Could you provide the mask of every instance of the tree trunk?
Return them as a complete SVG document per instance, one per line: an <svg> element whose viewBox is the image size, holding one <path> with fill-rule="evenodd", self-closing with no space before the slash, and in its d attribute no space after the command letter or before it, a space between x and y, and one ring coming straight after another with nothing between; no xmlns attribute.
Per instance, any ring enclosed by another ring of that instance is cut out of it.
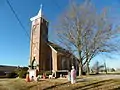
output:
<svg viewBox="0 0 120 90"><path fill-rule="evenodd" d="M83 71L82 64L79 64L79 76L83 75Z"/></svg>
<svg viewBox="0 0 120 90"><path fill-rule="evenodd" d="M87 62L87 75L91 74L90 73L89 62Z"/></svg>

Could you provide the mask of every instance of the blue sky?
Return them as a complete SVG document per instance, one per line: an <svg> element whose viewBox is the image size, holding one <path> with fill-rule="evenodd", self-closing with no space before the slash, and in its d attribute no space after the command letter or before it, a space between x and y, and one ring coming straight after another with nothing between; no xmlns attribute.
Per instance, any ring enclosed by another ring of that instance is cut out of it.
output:
<svg viewBox="0 0 120 90"><path fill-rule="evenodd" d="M23 29L22 29L10 8L6 2L6 0L0 0L0 64L9 65L14 65L27 66L29 61L29 44L30 42L28 37L25 33ZM43 6L43 12L46 18L49 22L49 38L50 40L54 40L53 29L54 24L57 19L59 16L66 8L67 7L70 0L9 0L11 4L16 12L19 18L29 34L30 34L30 31L31 23L29 19L37 14L39 10L41 3ZM99 12L103 7L110 7L111 9L111 14L110 16L114 19L112 19L115 24L116 24L120 23L120 1L118 0L91 0L96 7ZM113 67L119 67L120 60L118 56L115 60L113 60L105 58L108 65L108 66ZM80 3L84 1L85 0L73 0L78 2L76 3ZM97 60L101 57L97 58L94 59ZM93 63L95 62L94 60ZM101 62L103 62L102 60Z"/></svg>

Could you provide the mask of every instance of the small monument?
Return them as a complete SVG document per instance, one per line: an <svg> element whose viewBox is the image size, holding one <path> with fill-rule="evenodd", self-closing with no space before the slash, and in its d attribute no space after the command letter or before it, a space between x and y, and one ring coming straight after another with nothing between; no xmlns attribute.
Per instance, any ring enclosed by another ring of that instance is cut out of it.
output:
<svg viewBox="0 0 120 90"><path fill-rule="evenodd" d="M37 75L38 72L36 68L37 68L37 65L35 57L34 56L34 60L33 60L31 68L28 70L29 74L30 81L31 79L32 81L36 79Z"/></svg>
<svg viewBox="0 0 120 90"><path fill-rule="evenodd" d="M74 66L72 66L71 75L71 84L74 84L76 81L76 69L75 71Z"/></svg>

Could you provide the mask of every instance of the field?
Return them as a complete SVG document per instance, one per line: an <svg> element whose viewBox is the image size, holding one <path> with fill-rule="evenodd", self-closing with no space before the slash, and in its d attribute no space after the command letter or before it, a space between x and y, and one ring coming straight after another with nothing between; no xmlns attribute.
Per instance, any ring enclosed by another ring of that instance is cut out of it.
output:
<svg viewBox="0 0 120 90"><path fill-rule="evenodd" d="M89 76L77 77L77 82L74 84L69 84L71 83L66 80L68 79L51 79L41 80L38 82L27 82L23 79L15 78L17 79L0 79L0 90L120 90L120 75L97 75L99 76L93 75L95 76Z"/></svg>

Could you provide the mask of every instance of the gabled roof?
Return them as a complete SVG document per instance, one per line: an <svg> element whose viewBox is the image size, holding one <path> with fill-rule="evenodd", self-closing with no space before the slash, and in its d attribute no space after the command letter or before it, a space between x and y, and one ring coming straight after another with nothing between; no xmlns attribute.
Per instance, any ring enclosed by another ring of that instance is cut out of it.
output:
<svg viewBox="0 0 120 90"><path fill-rule="evenodd" d="M49 41L48 40L48 45L49 45L53 48L59 53L67 55L68 57L72 55L77 61L78 58L76 56L69 52L69 50L67 50L56 44Z"/></svg>
<svg viewBox="0 0 120 90"><path fill-rule="evenodd" d="M62 53L69 53L69 51L61 47L60 46L49 41L48 40L48 45L49 45L54 48L57 52Z"/></svg>

